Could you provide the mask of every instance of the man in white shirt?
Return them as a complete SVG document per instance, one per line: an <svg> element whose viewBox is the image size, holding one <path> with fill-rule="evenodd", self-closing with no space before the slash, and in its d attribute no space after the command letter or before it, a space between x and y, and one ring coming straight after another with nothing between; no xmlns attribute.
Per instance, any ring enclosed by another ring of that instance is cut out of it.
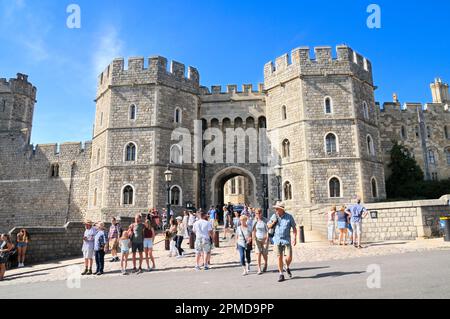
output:
<svg viewBox="0 0 450 319"><path fill-rule="evenodd" d="M212 224L208 220L208 214L201 211L200 215L200 219L194 223L193 227L193 231L196 235L195 249L196 251L196 271L201 270L200 261L203 256L203 260L204 270L209 270L208 260L210 256L211 250L211 239L213 235L213 228Z"/></svg>

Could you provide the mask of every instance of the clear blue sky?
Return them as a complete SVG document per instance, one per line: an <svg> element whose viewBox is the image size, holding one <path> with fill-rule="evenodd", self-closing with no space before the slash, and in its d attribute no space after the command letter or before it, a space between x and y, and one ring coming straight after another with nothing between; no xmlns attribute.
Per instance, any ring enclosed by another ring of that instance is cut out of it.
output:
<svg viewBox="0 0 450 319"><path fill-rule="evenodd" d="M437 75L450 82L449 36L450 1L366 1L362 0L270 1L206 1L172 0L168 1L132 0L127 1L107 0L86 1L82 0L0 0L0 77L14 77L17 72L29 74L31 80L38 88L38 102L36 106L32 139L33 143L91 140L97 74L115 57L162 55L199 68L202 85L256 83L263 81L263 67L265 63L299 46L335 45L346 43L373 62L378 101L391 101L393 92L397 92L402 102L427 102L431 100L429 85ZM382 29L369 29L366 24L368 5L374 2L381 6ZM81 29L68 29L66 8L71 2L81 6Z"/></svg>

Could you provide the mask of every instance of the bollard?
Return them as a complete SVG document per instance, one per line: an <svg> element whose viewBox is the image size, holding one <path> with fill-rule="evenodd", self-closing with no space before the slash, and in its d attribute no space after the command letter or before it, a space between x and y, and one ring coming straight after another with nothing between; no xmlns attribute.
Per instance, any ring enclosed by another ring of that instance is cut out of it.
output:
<svg viewBox="0 0 450 319"><path fill-rule="evenodd" d="M170 239L167 239L166 237L165 242L165 250L168 251L170 250Z"/></svg>
<svg viewBox="0 0 450 319"><path fill-rule="evenodd" d="M214 246L215 248L219 248L220 246L220 240L219 231L217 230L216 229L213 233L213 238Z"/></svg>
<svg viewBox="0 0 450 319"><path fill-rule="evenodd" d="M450 216L445 216L447 217L441 217L440 220L443 227L444 233L444 241L446 242L450 242Z"/></svg>
<svg viewBox="0 0 450 319"><path fill-rule="evenodd" d="M189 238L189 243L190 249L195 249L195 244L196 236L194 232L192 230Z"/></svg>
<svg viewBox="0 0 450 319"><path fill-rule="evenodd" d="M299 226L299 242L300 244L304 244L305 242L305 237L304 226Z"/></svg>

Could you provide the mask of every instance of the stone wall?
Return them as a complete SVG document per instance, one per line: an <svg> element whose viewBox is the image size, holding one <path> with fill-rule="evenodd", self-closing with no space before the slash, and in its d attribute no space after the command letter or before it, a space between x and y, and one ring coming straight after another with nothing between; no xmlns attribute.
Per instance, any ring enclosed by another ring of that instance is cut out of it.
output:
<svg viewBox="0 0 450 319"><path fill-rule="evenodd" d="M423 238L440 237L439 217L450 215L450 194L437 200L410 201L377 203L366 204L365 206L369 212L377 212L378 218L373 220L370 215L363 222L363 241L371 242L385 240L415 240L419 238ZM326 236L327 232L327 220L326 213L332 207L319 206L315 206L296 215L298 221L308 229L317 231Z"/></svg>

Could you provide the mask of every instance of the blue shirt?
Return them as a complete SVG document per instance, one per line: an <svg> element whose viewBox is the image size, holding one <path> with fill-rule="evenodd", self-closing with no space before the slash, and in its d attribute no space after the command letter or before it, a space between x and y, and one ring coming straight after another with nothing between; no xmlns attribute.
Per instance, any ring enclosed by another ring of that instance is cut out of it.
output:
<svg viewBox="0 0 450 319"><path fill-rule="evenodd" d="M216 218L216 210L214 209L212 209L208 212L210 216L210 220L211 219L215 220Z"/></svg>
<svg viewBox="0 0 450 319"><path fill-rule="evenodd" d="M106 238L105 233L103 230L99 230L101 231L98 231L96 235L95 235L94 248L95 251L99 251L103 250L106 245Z"/></svg>
<svg viewBox="0 0 450 319"><path fill-rule="evenodd" d="M283 217L279 217L275 214L270 218L271 223L278 221L275 227L275 231L273 241L275 245L291 245L291 228L294 229L296 228L296 224L294 219L292 215L285 213Z"/></svg>
<svg viewBox="0 0 450 319"><path fill-rule="evenodd" d="M351 214L351 222L356 223L362 222L362 215L367 211L362 205L358 204L352 206L350 206L347 211L349 211Z"/></svg>

